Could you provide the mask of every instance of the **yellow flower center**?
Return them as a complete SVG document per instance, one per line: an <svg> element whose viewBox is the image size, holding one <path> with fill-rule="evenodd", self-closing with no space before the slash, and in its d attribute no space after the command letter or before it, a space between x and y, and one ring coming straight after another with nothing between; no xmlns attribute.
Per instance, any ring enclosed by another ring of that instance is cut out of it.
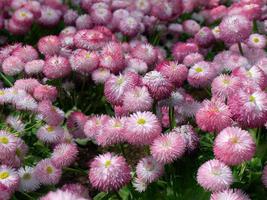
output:
<svg viewBox="0 0 267 200"><path fill-rule="evenodd" d="M47 126L46 130L50 133L53 131L54 131L54 127L50 126Z"/></svg>
<svg viewBox="0 0 267 200"><path fill-rule="evenodd" d="M227 85L230 83L230 80L224 79L223 82L226 86Z"/></svg>
<svg viewBox="0 0 267 200"><path fill-rule="evenodd" d="M53 168L50 166L49 165L46 169L46 170L48 174L52 174L53 172Z"/></svg>
<svg viewBox="0 0 267 200"><path fill-rule="evenodd" d="M234 137L229 140L234 144L237 144L239 141L237 137Z"/></svg>
<svg viewBox="0 0 267 200"><path fill-rule="evenodd" d="M10 172L4 171L2 172L0 172L0 179L3 179L1 180L8 178L10 174L8 173Z"/></svg>
<svg viewBox="0 0 267 200"><path fill-rule="evenodd" d="M142 118L138 119L137 123L140 125L144 125L146 122L146 120Z"/></svg>
<svg viewBox="0 0 267 200"><path fill-rule="evenodd" d="M30 180L31 178L31 174L29 173L25 173L22 178L25 180Z"/></svg>
<svg viewBox="0 0 267 200"><path fill-rule="evenodd" d="M249 98L250 103L251 102L255 102L255 98L252 94Z"/></svg>
<svg viewBox="0 0 267 200"><path fill-rule="evenodd" d="M4 144L8 144L9 143L9 139L7 137L3 136L1 137L0 138L0 143Z"/></svg>
<svg viewBox="0 0 267 200"><path fill-rule="evenodd" d="M256 37L252 40L256 43L258 43L260 41L259 38Z"/></svg>
<svg viewBox="0 0 267 200"><path fill-rule="evenodd" d="M203 72L203 69L199 67L198 67L194 69L196 70L195 71L198 73Z"/></svg>
<svg viewBox="0 0 267 200"><path fill-rule="evenodd" d="M118 78L117 80L117 84L120 85L124 82L124 79L122 78Z"/></svg>
<svg viewBox="0 0 267 200"><path fill-rule="evenodd" d="M24 12L22 12L21 15L22 17L26 17L28 15Z"/></svg>
<svg viewBox="0 0 267 200"><path fill-rule="evenodd" d="M90 53L86 53L85 57L88 59L90 58Z"/></svg>
<svg viewBox="0 0 267 200"><path fill-rule="evenodd" d="M111 166L111 160L107 160L104 165L105 165L106 169L107 168Z"/></svg>
<svg viewBox="0 0 267 200"><path fill-rule="evenodd" d="M5 93L3 90L0 90L0 96L3 96Z"/></svg>

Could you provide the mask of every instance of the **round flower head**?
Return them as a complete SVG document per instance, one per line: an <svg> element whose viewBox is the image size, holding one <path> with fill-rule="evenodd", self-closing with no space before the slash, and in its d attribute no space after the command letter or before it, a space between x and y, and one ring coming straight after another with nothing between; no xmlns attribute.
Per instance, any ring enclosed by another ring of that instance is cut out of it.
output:
<svg viewBox="0 0 267 200"><path fill-rule="evenodd" d="M194 43L182 43L178 42L180 43L175 44L172 50L172 55L176 61L181 62L182 62L185 57L186 56L192 53L197 53L199 50L198 46Z"/></svg>
<svg viewBox="0 0 267 200"><path fill-rule="evenodd" d="M200 25L195 21L190 19L189 20L185 20L183 23L183 28L184 32L185 32L191 35L195 35L200 29Z"/></svg>
<svg viewBox="0 0 267 200"><path fill-rule="evenodd" d="M251 160L255 153L256 149L256 145L252 138L248 132L237 127L228 127L224 129L217 135L217 136L215 140L214 147L214 153L216 158L221 161L228 165L237 165L243 163L244 161L248 161Z"/></svg>
<svg viewBox="0 0 267 200"><path fill-rule="evenodd" d="M124 140L123 136L125 131L125 118L111 118L104 124L103 133L97 136L96 139L97 143L101 145L102 146L107 146L111 145L116 144Z"/></svg>
<svg viewBox="0 0 267 200"><path fill-rule="evenodd" d="M105 125L109 118L109 116L107 115L102 115L98 116L93 116L87 120L87 121L84 126L84 132L87 137L91 139L95 139L97 136L102 134L104 125Z"/></svg>
<svg viewBox="0 0 267 200"><path fill-rule="evenodd" d="M14 104L16 108L16 109L21 110L26 110L34 112L36 112L38 105L34 98L30 95L21 96L21 99L19 95L13 98Z"/></svg>
<svg viewBox="0 0 267 200"><path fill-rule="evenodd" d="M44 75L48 78L50 79L54 79L61 78L65 77L71 73L71 67L69 62L68 59L65 58L60 56L54 56L47 59L46 58L45 64L43 70Z"/></svg>
<svg viewBox="0 0 267 200"><path fill-rule="evenodd" d="M42 141L47 143L51 143L53 144L57 143L61 140L64 135L64 129L60 127L55 127L47 125L46 125L39 128L36 134L37 138Z"/></svg>
<svg viewBox="0 0 267 200"><path fill-rule="evenodd" d="M35 88L39 86L40 84L38 80L36 79L31 78L27 79L19 79L15 81L14 86L15 89L19 89L24 90L28 93L32 94Z"/></svg>
<svg viewBox="0 0 267 200"><path fill-rule="evenodd" d="M201 47L207 48L208 47L215 41L215 38L210 28L206 27L202 27L195 35L194 37L194 41Z"/></svg>
<svg viewBox="0 0 267 200"><path fill-rule="evenodd" d="M170 133L163 135L160 136L154 140L150 147L150 150L153 158L155 159L159 162L165 164L171 163L182 156L186 149L186 143L182 135L178 134L174 132L170 132Z"/></svg>
<svg viewBox="0 0 267 200"><path fill-rule="evenodd" d="M186 151L190 153L191 152L195 150L198 147L200 139L198 135L195 131L193 127L190 125L183 125L174 129L174 132L181 135L185 141L186 147Z"/></svg>
<svg viewBox="0 0 267 200"><path fill-rule="evenodd" d="M232 121L231 117L232 117L231 113L227 105L226 105L222 102L219 100L214 100L210 101L206 99L203 103L202 107L198 110L195 117L196 117L196 122L199 127L200 128L204 131L213 132L218 132L227 127L232 125Z"/></svg>
<svg viewBox="0 0 267 200"><path fill-rule="evenodd" d="M70 64L72 69L75 71L82 73L90 73L98 67L99 61L99 56L96 52L92 51L94 52L87 51L83 49L76 49L72 54L69 59Z"/></svg>
<svg viewBox="0 0 267 200"><path fill-rule="evenodd" d="M220 30L220 39L227 43L234 43L241 42L248 38L252 30L252 23L246 16L242 15L231 15L229 16L225 16L219 26Z"/></svg>
<svg viewBox="0 0 267 200"><path fill-rule="evenodd" d="M58 36L50 35L48 36L42 37L38 42L38 50L43 54L46 56L52 56L59 53L60 49L60 38L59 40Z"/></svg>
<svg viewBox="0 0 267 200"><path fill-rule="evenodd" d="M3 72L7 75L13 76L18 74L23 71L24 67L25 64L23 62L19 57L15 56L10 56L8 57L4 60L2 64L2 68Z"/></svg>
<svg viewBox="0 0 267 200"><path fill-rule="evenodd" d="M230 186L233 182L233 178L231 169L226 165L220 161L219 161L215 159L214 160L210 160L201 165L197 173L197 182L205 189L209 191L215 192L219 191L224 190L230 187Z"/></svg>
<svg viewBox="0 0 267 200"><path fill-rule="evenodd" d="M8 157L15 154L17 142L17 138L12 134L9 133L5 131L0 130L0 152L1 152L0 156L0 160L6 159Z"/></svg>
<svg viewBox="0 0 267 200"><path fill-rule="evenodd" d="M140 79L138 75L132 72L130 72L124 75L120 74L118 76L112 75L106 80L104 87L104 93L107 100L109 102L115 105L118 105L122 104L122 101L125 91L130 89L140 84Z"/></svg>
<svg viewBox="0 0 267 200"><path fill-rule="evenodd" d="M133 188L134 187L136 191L140 192L140 193L145 191L147 188L148 184L139 178L135 178L132 184L133 184Z"/></svg>
<svg viewBox="0 0 267 200"><path fill-rule="evenodd" d="M212 30L212 32L216 40L219 40L220 38L220 30L219 26L215 26Z"/></svg>
<svg viewBox="0 0 267 200"><path fill-rule="evenodd" d="M164 166L163 164L156 161L153 157L149 156L144 158L139 161L136 167L136 172L138 180L139 179L145 183L149 184L155 181L163 174L164 170Z"/></svg>
<svg viewBox="0 0 267 200"><path fill-rule="evenodd" d="M92 72L92 78L96 85L97 84L101 84L105 83L105 81L109 78L111 73L110 72L108 69L103 68L99 68L97 69Z"/></svg>
<svg viewBox="0 0 267 200"><path fill-rule="evenodd" d="M134 58L137 58L142 60L147 63L148 67L149 66L153 64L157 61L157 52L155 48L151 45L146 43L142 43L140 44L139 44L135 47L132 49L131 54Z"/></svg>
<svg viewBox="0 0 267 200"><path fill-rule="evenodd" d="M244 192L238 189L228 189L223 191L217 192L215 192L211 194L210 200L251 200Z"/></svg>
<svg viewBox="0 0 267 200"><path fill-rule="evenodd" d="M19 183L19 176L17 172L13 169L9 167L4 165L0 165L0 184L2 184L7 187L10 191L14 191L18 189Z"/></svg>
<svg viewBox="0 0 267 200"><path fill-rule="evenodd" d="M76 19L75 24L77 29L80 30L84 29L88 29L92 28L93 24L92 20L90 15L86 14L80 16Z"/></svg>
<svg viewBox="0 0 267 200"><path fill-rule="evenodd" d="M241 87L241 83L239 78L238 77L222 74L220 76L216 77L213 81L211 85L211 89L212 95L220 98L225 99L227 98L236 92Z"/></svg>
<svg viewBox="0 0 267 200"><path fill-rule="evenodd" d="M21 168L18 170L19 178L20 176L20 181L19 190L22 192L28 192L37 191L35 190L39 189L40 185L39 181L37 179L35 172L35 168L26 166L25 168Z"/></svg>
<svg viewBox="0 0 267 200"><path fill-rule="evenodd" d="M12 55L16 56L21 59L24 63L26 63L33 60L38 59L39 56L37 50L31 46L29 45L24 45L26 46L22 46L15 49L12 53Z"/></svg>
<svg viewBox="0 0 267 200"><path fill-rule="evenodd" d="M15 35L23 35L27 33L29 31L30 27L28 26L27 26L20 24L16 23L12 18L6 22L9 24L5 25L8 27L6 27L9 32Z"/></svg>
<svg viewBox="0 0 267 200"><path fill-rule="evenodd" d="M146 73L144 77L143 78L143 83L148 89L151 95L154 99L159 100L166 98L170 95L174 88L173 84L163 75L160 72L156 71L151 71L147 73Z"/></svg>
<svg viewBox="0 0 267 200"><path fill-rule="evenodd" d="M82 197L87 198L87 200L91 199L89 198L88 189L86 187L79 183L69 183L71 184L66 184L62 186L61 190L77 195Z"/></svg>
<svg viewBox="0 0 267 200"><path fill-rule="evenodd" d="M46 185L57 184L59 181L61 177L62 172L61 169L56 167L50 159L46 159L39 161L35 168L35 172L36 176L40 183Z"/></svg>
<svg viewBox="0 0 267 200"><path fill-rule="evenodd" d="M264 35L262 35L255 33L256 34L252 34L249 36L247 44L252 48L263 48L261 49L265 48L267 43L266 38Z"/></svg>
<svg viewBox="0 0 267 200"><path fill-rule="evenodd" d="M250 127L250 128L263 126L266 121L267 115L267 96L266 92L262 91L256 91L252 93L248 93L242 90L240 90L240 91L234 94L230 97L228 98L228 102L229 108L231 112L233 115L233 119L243 126L244 127Z"/></svg>
<svg viewBox="0 0 267 200"><path fill-rule="evenodd" d="M75 10L71 9L70 9L66 11L63 17L65 25L73 25L75 24L75 20L77 19L79 15L78 14Z"/></svg>
<svg viewBox="0 0 267 200"><path fill-rule="evenodd" d="M34 18L39 18L41 15L41 6L40 2L36 1L27 1L25 5L24 4L24 8L28 9L32 14L33 14Z"/></svg>
<svg viewBox="0 0 267 200"><path fill-rule="evenodd" d="M190 85L191 85L194 87L204 87L210 84L213 79L216 75L216 73L211 63L209 63L205 61L202 61L197 63L189 69L189 71L187 79Z"/></svg>
<svg viewBox="0 0 267 200"><path fill-rule="evenodd" d="M132 112L143 111L147 111L151 109L152 108L153 100L149 93L147 88L143 86L144 87L138 87L138 86L128 90L124 93L123 102L123 108L125 111Z"/></svg>
<svg viewBox="0 0 267 200"><path fill-rule="evenodd" d="M160 1L154 1L152 5L152 7L151 14L161 20L170 20L179 16L182 12L183 8L181 0L162 0Z"/></svg>
<svg viewBox="0 0 267 200"><path fill-rule="evenodd" d="M147 72L148 68L147 64L143 60L136 58L129 58L131 59L127 60L127 66L125 70L123 70L127 72L130 71L135 72L139 74L143 74Z"/></svg>
<svg viewBox="0 0 267 200"><path fill-rule="evenodd" d="M42 116L44 121L48 124L54 126L56 126L62 123L64 119L64 112L58 108L52 105L52 102L48 100L43 100L45 101L40 102L38 106L38 113Z"/></svg>
<svg viewBox="0 0 267 200"><path fill-rule="evenodd" d="M48 100L48 101L52 101L52 102L56 100L57 96L57 92L58 94L56 87L48 85L40 85L36 87L35 86L33 93L34 98L39 101Z"/></svg>
<svg viewBox="0 0 267 200"><path fill-rule="evenodd" d="M25 64L24 69L26 73L26 74L31 75L37 74L41 73L45 62L42 60L32 60L34 61L30 61Z"/></svg>
<svg viewBox="0 0 267 200"><path fill-rule="evenodd" d="M158 71L164 76L177 87L181 86L183 83L187 78L188 70L186 66L181 64L177 64L179 63L175 61L166 61L156 66L156 70Z"/></svg>
<svg viewBox="0 0 267 200"><path fill-rule="evenodd" d="M6 119L6 123L11 127L18 132L23 132L25 127L25 125L21 119L20 116L16 115L18 116L13 115L9 115Z"/></svg>
<svg viewBox="0 0 267 200"><path fill-rule="evenodd" d="M12 192L10 191L8 187L3 184L0 184L0 191L1 191L0 195L0 199L5 200L7 200L11 198L11 196Z"/></svg>
<svg viewBox="0 0 267 200"><path fill-rule="evenodd" d="M129 16L130 16L130 14L128 10L124 9L118 9L113 12L112 21L111 23L116 27L118 27L121 20Z"/></svg>
<svg viewBox="0 0 267 200"><path fill-rule="evenodd" d="M127 36L133 37L133 36L137 35L137 32L138 34L140 28L140 24L137 19L132 16L127 16L125 17L121 19L120 19L118 27L119 27L120 32Z"/></svg>
<svg viewBox="0 0 267 200"><path fill-rule="evenodd" d="M66 124L69 131L75 138L83 138L85 137L84 130L84 126L88 118L87 117L87 116L82 113L77 111L78 112L73 112L68 116Z"/></svg>
<svg viewBox="0 0 267 200"><path fill-rule="evenodd" d="M203 61L204 59L202 54L198 53L191 53L184 57L183 62L183 64L187 66L188 67L190 67L199 62Z"/></svg>
<svg viewBox="0 0 267 200"><path fill-rule="evenodd" d="M55 9L49 6L42 6L41 9L41 16L42 17L38 18L38 23L39 23L44 26L48 27L52 27L56 25L60 20L62 14L60 10Z"/></svg>
<svg viewBox="0 0 267 200"><path fill-rule="evenodd" d="M54 149L52 154L51 159L54 165L59 168L67 167L69 166L75 161L78 154L78 149L76 145L77 144L71 143L60 143L62 144L58 144Z"/></svg>
<svg viewBox="0 0 267 200"><path fill-rule="evenodd" d="M132 144L141 145L151 144L155 138L159 136L161 133L162 129L159 121L155 115L153 113L149 112L137 112L133 114L126 120L126 129L125 136L127 141Z"/></svg>
<svg viewBox="0 0 267 200"><path fill-rule="evenodd" d="M93 187L98 189L102 191L107 191L118 190L125 185L129 183L131 179L130 168L126 162L126 160L121 156L114 155L110 153L105 153L94 158L90 165L89 174L89 179Z"/></svg>
<svg viewBox="0 0 267 200"><path fill-rule="evenodd" d="M88 200L87 198L79 197L81 196L67 191L63 191L59 189L58 190L49 192L49 193L39 199L42 200Z"/></svg>

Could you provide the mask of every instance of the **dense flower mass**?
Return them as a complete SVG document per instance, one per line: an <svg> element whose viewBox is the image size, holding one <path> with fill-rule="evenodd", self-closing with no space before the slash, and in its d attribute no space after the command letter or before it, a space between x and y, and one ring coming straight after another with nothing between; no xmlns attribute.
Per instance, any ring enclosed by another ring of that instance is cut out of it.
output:
<svg viewBox="0 0 267 200"><path fill-rule="evenodd" d="M261 199L266 196L267 180L266 153L267 103L267 0L69 0L0 0L0 200L19 199L66 200L113 199L181 199L240 200Z"/></svg>

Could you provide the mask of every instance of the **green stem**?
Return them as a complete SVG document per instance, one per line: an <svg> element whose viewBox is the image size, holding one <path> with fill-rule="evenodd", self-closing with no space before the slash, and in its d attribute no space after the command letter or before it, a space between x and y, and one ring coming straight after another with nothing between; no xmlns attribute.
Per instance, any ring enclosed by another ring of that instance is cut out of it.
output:
<svg viewBox="0 0 267 200"><path fill-rule="evenodd" d="M257 20L253 20L253 32L255 33L259 32L257 22Z"/></svg>
<svg viewBox="0 0 267 200"><path fill-rule="evenodd" d="M176 127L175 115L174 111L174 107L172 106L170 106L169 109L169 118L170 130L171 130L175 127Z"/></svg>
<svg viewBox="0 0 267 200"><path fill-rule="evenodd" d="M238 47L241 55L243 56L244 55L241 43L239 41L238 43Z"/></svg>
<svg viewBox="0 0 267 200"><path fill-rule="evenodd" d="M124 149L123 144L119 144L120 150L123 156L126 157L126 155Z"/></svg>
<svg viewBox="0 0 267 200"><path fill-rule="evenodd" d="M85 175L87 175L87 173L85 171L77 169L67 167L62 170L66 171L73 172Z"/></svg>
<svg viewBox="0 0 267 200"><path fill-rule="evenodd" d="M1 72L0 71L0 76L4 79L9 86L12 87L14 85L7 79L9 78L5 78L7 77Z"/></svg>
<svg viewBox="0 0 267 200"><path fill-rule="evenodd" d="M123 200L123 199L116 190L115 195L117 196L118 200Z"/></svg>
<svg viewBox="0 0 267 200"><path fill-rule="evenodd" d="M24 192L19 192L22 194L28 198L28 199L35 200L35 198L31 197L31 196Z"/></svg>

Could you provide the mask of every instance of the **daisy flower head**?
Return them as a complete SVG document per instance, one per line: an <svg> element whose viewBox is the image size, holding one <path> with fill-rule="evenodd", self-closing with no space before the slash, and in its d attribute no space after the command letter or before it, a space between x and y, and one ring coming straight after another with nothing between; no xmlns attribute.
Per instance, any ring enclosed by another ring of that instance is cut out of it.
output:
<svg viewBox="0 0 267 200"><path fill-rule="evenodd" d="M8 115L7 119L6 117L6 122L10 127L18 132L23 132L25 127L25 125L18 114L17 116L14 115Z"/></svg>
<svg viewBox="0 0 267 200"><path fill-rule="evenodd" d="M67 191L63 191L59 189L58 190L49 192L49 193L39 199L42 200L71 200L89 200L86 198L80 197L80 195L77 195L73 193Z"/></svg>
<svg viewBox="0 0 267 200"><path fill-rule="evenodd" d="M89 118L86 122L84 126L84 132L86 136L90 139L96 139L97 136L102 134L103 133L103 129L104 125L108 122L109 118L109 116L107 115L101 115L99 116L95 116L89 117Z"/></svg>
<svg viewBox="0 0 267 200"><path fill-rule="evenodd" d="M132 144L141 145L151 144L154 139L160 135L162 130L161 125L158 119L153 113L149 112L145 111L147 112L137 112L130 115L126 121L126 128L125 137L128 142Z"/></svg>
<svg viewBox="0 0 267 200"><path fill-rule="evenodd" d="M189 19L190 20L185 20L182 25L183 25L183 28L184 32L188 33L186 34L194 35L199 31L201 27L200 26L195 20Z"/></svg>
<svg viewBox="0 0 267 200"><path fill-rule="evenodd" d="M154 70L154 71L147 72L143 78L143 83L148 89L151 95L154 99L159 100L166 98L170 95L174 88L174 85L163 75L159 72Z"/></svg>
<svg viewBox="0 0 267 200"><path fill-rule="evenodd" d="M25 63L24 65L24 63L19 57L15 56L10 56L5 59L4 60L2 64L2 69L4 74L11 76L17 75L18 74L23 71Z"/></svg>
<svg viewBox="0 0 267 200"><path fill-rule="evenodd" d="M81 112L77 111L73 112L71 112L71 113L67 118L67 122L66 122L68 130L69 130L70 134L71 134L76 138L83 138L85 137L84 130L84 126L88 118L86 115Z"/></svg>
<svg viewBox="0 0 267 200"><path fill-rule="evenodd" d="M46 27L52 27L56 25L60 21L62 13L60 10L52 8L53 7L47 6L42 6L41 9L41 17L38 18L38 23Z"/></svg>
<svg viewBox="0 0 267 200"><path fill-rule="evenodd" d="M144 181L141 179L137 177L135 178L134 179L132 183L134 188L134 189L140 193L146 191L148 184Z"/></svg>
<svg viewBox="0 0 267 200"><path fill-rule="evenodd" d="M41 60L33 60L26 63L25 64L24 69L27 75L33 75L41 73L45 62L44 61L40 59Z"/></svg>
<svg viewBox="0 0 267 200"><path fill-rule="evenodd" d="M197 174L197 182L205 189L209 191L215 192L223 190L228 189L233 182L233 178L231 169L221 161L214 159L206 162L199 167Z"/></svg>
<svg viewBox="0 0 267 200"><path fill-rule="evenodd" d="M93 24L93 22L91 16L87 14L82 14L84 15L80 15L75 21L75 23L77 30L89 29L92 28Z"/></svg>
<svg viewBox="0 0 267 200"><path fill-rule="evenodd" d="M239 123L242 127L250 127L250 128L263 126L266 120L267 116L267 96L266 92L258 90L259 91L246 92L248 91L239 90L239 91L228 98L228 104L230 111L233 115L233 119Z"/></svg>
<svg viewBox="0 0 267 200"><path fill-rule="evenodd" d="M31 94L33 93L34 89L40 85L41 85L37 79L31 78L27 78L29 79L20 79L16 80L14 84L14 88L20 90L18 89L24 90L28 93Z"/></svg>
<svg viewBox="0 0 267 200"><path fill-rule="evenodd" d="M65 58L61 56L54 56L47 58L45 61L44 67L43 68L43 72L46 77L50 79L54 79L61 78L65 77L71 73L71 67L69 62L68 59Z"/></svg>
<svg viewBox="0 0 267 200"><path fill-rule="evenodd" d="M164 170L164 165L155 160L153 157L149 156L148 157L142 158L138 163L136 167L136 170L137 178L144 182L148 184L153 182L157 180L163 174Z"/></svg>
<svg viewBox="0 0 267 200"><path fill-rule="evenodd" d="M8 188L12 192L18 189L19 185L19 179L20 179L18 174L16 170L5 165L1 165L0 168L0 184L2 184Z"/></svg>
<svg viewBox="0 0 267 200"><path fill-rule="evenodd" d="M153 2L151 10L151 15L152 15L161 20L166 21L170 20L177 17L182 13L183 9L182 3L180 0L172 1L164 0L160 0L162 1L157 1Z"/></svg>
<svg viewBox="0 0 267 200"><path fill-rule="evenodd" d="M1 160L5 159L10 156L15 154L17 142L17 137L16 137L12 134L2 130L0 130L0 151L1 153L0 158Z"/></svg>
<svg viewBox="0 0 267 200"><path fill-rule="evenodd" d="M232 118L231 120L232 115L228 106L219 100L215 100L209 101L211 100L205 100L202 105L202 106L197 112L195 118L196 116L196 122L199 127L204 131L213 132L213 131L218 132L227 127L232 125Z"/></svg>
<svg viewBox="0 0 267 200"><path fill-rule="evenodd" d="M84 198L87 198L89 200L90 198L89 199L88 189L86 187L79 183L69 183L71 184L66 184L62 186L61 190L74 194L75 194Z"/></svg>
<svg viewBox="0 0 267 200"><path fill-rule="evenodd" d="M199 49L200 48L196 45L198 44L192 43L179 43L181 42L177 43L173 46L172 53L172 55L176 61L181 62L182 62L184 58L188 55L192 53L198 53Z"/></svg>
<svg viewBox="0 0 267 200"><path fill-rule="evenodd" d="M183 83L187 78L188 70L186 66L182 64L178 64L178 62L176 61L166 61L161 63L156 66L156 70L158 71L164 76L177 87L181 86Z"/></svg>
<svg viewBox="0 0 267 200"><path fill-rule="evenodd" d="M188 67L190 67L199 62L203 61L204 59L203 55L199 53L191 53L184 57L183 62L184 65Z"/></svg>
<svg viewBox="0 0 267 200"><path fill-rule="evenodd" d="M61 169L56 167L53 163L51 159L44 159L40 161L39 162L35 168L35 173L37 178L40 183L46 185L57 184L59 181L61 177L62 172Z"/></svg>
<svg viewBox="0 0 267 200"><path fill-rule="evenodd" d="M217 192L215 192L211 194L210 200L229 200L227 199L232 200L251 200L248 195L243 192L242 190L238 189L228 189L223 191Z"/></svg>
<svg viewBox="0 0 267 200"><path fill-rule="evenodd" d="M157 160L159 162L165 164L171 163L175 160L181 157L184 153L186 149L186 142L182 135L178 134L175 132L170 132L170 133L162 135L156 138L151 145L150 148L151 153L153 158Z"/></svg>
<svg viewBox="0 0 267 200"><path fill-rule="evenodd" d="M151 45L147 43L140 43L132 49L131 54L134 58L137 58L142 60L147 63L148 67L149 66L153 64L157 61L157 52L155 48Z"/></svg>
<svg viewBox="0 0 267 200"><path fill-rule="evenodd" d="M37 178L35 172L35 168L27 166L23 167L25 168L21 168L18 170L19 178L20 176L20 181L19 190L23 192L30 192L35 191L40 188L40 183Z"/></svg>
<svg viewBox="0 0 267 200"><path fill-rule="evenodd" d="M126 61L127 65L127 66L124 71L128 72L129 71L135 72L139 74L143 74L147 72L148 68L147 64L143 60L136 58L131 58Z"/></svg>
<svg viewBox="0 0 267 200"><path fill-rule="evenodd" d="M201 61L193 65L189 70L189 71L187 79L190 85L194 87L205 87L209 85L216 76L216 72L211 63L205 61Z"/></svg>
<svg viewBox="0 0 267 200"><path fill-rule="evenodd" d="M260 34L259 34L256 33L252 34L249 36L247 44L252 48L262 48L262 49L266 47L267 43L266 37L265 36Z"/></svg>
<svg viewBox="0 0 267 200"><path fill-rule="evenodd" d="M33 93L34 98L38 101L40 101L47 100L52 102L56 100L58 92L57 93L57 88L53 86L47 85L38 85L38 86L34 88Z"/></svg>
<svg viewBox="0 0 267 200"><path fill-rule="evenodd" d="M3 184L0 184L0 191L1 191L0 195L0 199L5 200L7 200L11 198L11 196L12 192L10 191L8 187Z"/></svg>
<svg viewBox="0 0 267 200"><path fill-rule="evenodd" d="M263 58L259 60L258 60L255 65L257 67L263 71L266 76L267 74L267 58Z"/></svg>
<svg viewBox="0 0 267 200"><path fill-rule="evenodd" d="M123 100L123 105L122 105L124 110L129 112L146 111L150 110L152 107L153 100L147 88L147 87L144 86L142 87L137 86L133 88L129 90L128 90L124 93Z"/></svg>
<svg viewBox="0 0 267 200"><path fill-rule="evenodd" d="M99 68L95 70L92 73L92 79L95 83L96 84L104 84L106 81L110 76L111 75L110 70L109 70L105 68Z"/></svg>
<svg viewBox="0 0 267 200"><path fill-rule="evenodd" d="M13 99L13 103L16 108L16 109L21 110L26 110L30 111L35 112L37 111L38 105L34 98L30 95L21 96L19 95L15 95Z"/></svg>
<svg viewBox="0 0 267 200"><path fill-rule="evenodd" d="M252 23L246 16L242 15L227 15L229 16L225 16L219 26L220 30L220 39L227 43L234 43L241 42L248 38L252 30Z"/></svg>
<svg viewBox="0 0 267 200"><path fill-rule="evenodd" d="M186 147L186 151L190 153L191 152L193 151L198 147L200 139L198 135L195 131L192 125L183 125L179 127L178 127L173 130L174 132L181 135L185 141Z"/></svg>
<svg viewBox="0 0 267 200"><path fill-rule="evenodd" d="M11 33L15 35L22 35L26 34L29 31L30 27L31 26L27 26L20 24L16 23L12 18L7 21L6 29Z"/></svg>
<svg viewBox="0 0 267 200"><path fill-rule="evenodd" d="M58 54L60 50L60 40L58 36L53 35L49 35L49 36L42 37L38 42L37 47L38 45L38 49L43 55L48 56L52 56Z"/></svg>
<svg viewBox="0 0 267 200"><path fill-rule="evenodd" d="M215 41L215 38L210 28L206 27L202 27L195 35L194 37L194 41L197 42L195 43L201 47L207 48L208 47Z"/></svg>
<svg viewBox="0 0 267 200"><path fill-rule="evenodd" d="M112 14L110 9L109 8L99 7L93 8L93 7L92 5L90 15L92 19L92 22L97 25L107 25L110 21L112 18Z"/></svg>
<svg viewBox="0 0 267 200"><path fill-rule="evenodd" d="M59 126L54 126L47 125L40 127L37 132L36 135L38 139L46 143L53 144L57 143L61 140L64 135L64 130L63 128Z"/></svg>
<svg viewBox="0 0 267 200"><path fill-rule="evenodd" d="M127 36L133 37L133 36L137 35L138 31L139 33L140 24L139 22L135 17L131 16L127 16L121 19L120 20L118 24L118 29L119 27L120 32Z"/></svg>
<svg viewBox="0 0 267 200"><path fill-rule="evenodd" d="M68 9L65 13L63 17L65 25L73 25L75 24L75 20L77 19L79 15L78 14L75 10L71 9Z"/></svg>
<svg viewBox="0 0 267 200"><path fill-rule="evenodd" d="M108 152L108 153L103 154L98 156L94 158L90 165L89 174L89 178L90 182L94 188L96 188L102 191L107 191L118 190L125 185L129 183L131 179L130 168L126 162L126 160L121 156L114 155Z"/></svg>

